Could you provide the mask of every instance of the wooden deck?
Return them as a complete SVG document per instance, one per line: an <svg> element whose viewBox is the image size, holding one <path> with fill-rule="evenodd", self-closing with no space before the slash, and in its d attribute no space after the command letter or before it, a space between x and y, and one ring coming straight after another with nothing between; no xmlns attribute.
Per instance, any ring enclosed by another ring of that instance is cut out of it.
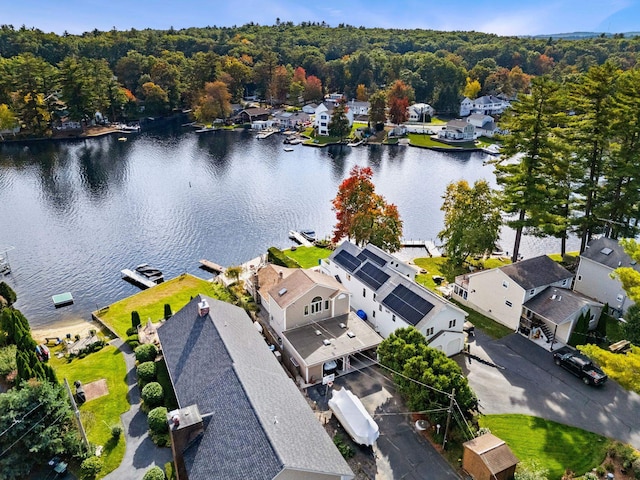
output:
<svg viewBox="0 0 640 480"><path fill-rule="evenodd" d="M199 262L204 269L220 274L225 272L226 268L218 264L211 261L204 259L199 260Z"/></svg>
<svg viewBox="0 0 640 480"><path fill-rule="evenodd" d="M291 238L295 240L295 241L303 246L308 247L312 247L313 243L308 240L304 237L302 235L300 232L294 231L293 230L289 232L290 239Z"/></svg>

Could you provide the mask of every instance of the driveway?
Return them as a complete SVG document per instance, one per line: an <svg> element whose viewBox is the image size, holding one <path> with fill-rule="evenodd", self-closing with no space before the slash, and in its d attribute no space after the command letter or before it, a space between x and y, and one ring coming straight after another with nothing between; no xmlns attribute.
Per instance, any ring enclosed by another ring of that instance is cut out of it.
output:
<svg viewBox="0 0 640 480"><path fill-rule="evenodd" d="M334 387L340 386L348 388L358 397L379 426L380 435L371 453L375 458L376 467L375 480L391 480L395 479L412 480L424 479L435 480L460 480L459 476L427 440L417 433L409 416L405 414L395 415L380 415L406 412L407 408L394 387L393 382L381 373L377 367L366 367L360 371L337 377L334 383ZM320 385L307 389L307 395L316 402L320 410L328 410L327 403L331 393L324 395L327 387Z"/></svg>
<svg viewBox="0 0 640 480"><path fill-rule="evenodd" d="M640 395L625 390L611 379L601 387L586 386L575 376L554 364L552 354L517 333L495 341L477 330L475 338L471 338L470 353L499 367L491 366L476 360L460 356L458 360L479 400L480 411L485 414L517 413L536 416L577 427L625 442L640 449Z"/></svg>
<svg viewBox="0 0 640 480"><path fill-rule="evenodd" d="M113 480L139 480L143 477L147 470L156 465L164 470L164 464L172 460L172 453L170 448L160 448L156 446L148 435L148 428L147 417L140 409L140 396L137 384L135 361L135 356L130 347L118 338L111 343L122 351L127 367L127 383L129 387L128 400L131 406L129 411L120 416L124 426L123 432L126 439L126 445L124 457L119 467L103 478Z"/></svg>

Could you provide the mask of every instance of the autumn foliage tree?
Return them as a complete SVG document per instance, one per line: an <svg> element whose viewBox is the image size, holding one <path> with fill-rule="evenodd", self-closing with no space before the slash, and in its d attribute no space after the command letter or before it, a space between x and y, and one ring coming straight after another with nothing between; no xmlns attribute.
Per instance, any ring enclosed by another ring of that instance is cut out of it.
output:
<svg viewBox="0 0 640 480"><path fill-rule="evenodd" d="M230 114L231 110L230 102L231 98L227 85L223 82L219 81L205 83L204 92L200 104L196 109L194 113L196 118L199 122L207 123L219 118L225 118Z"/></svg>
<svg viewBox="0 0 640 480"><path fill-rule="evenodd" d="M336 213L337 223L334 228L333 241L337 242L343 238L353 239L358 245L373 244L384 250L392 252L399 250L403 224L395 205L386 203L385 198L375 193L375 187L372 181L373 171L368 167L354 166L350 172L350 176L342 182L333 201L333 209Z"/></svg>
<svg viewBox="0 0 640 480"><path fill-rule="evenodd" d="M390 89L387 94L387 99L389 110L389 116L392 123L399 124L406 122L408 115L407 108L413 100L415 95L413 89L400 80L396 80Z"/></svg>

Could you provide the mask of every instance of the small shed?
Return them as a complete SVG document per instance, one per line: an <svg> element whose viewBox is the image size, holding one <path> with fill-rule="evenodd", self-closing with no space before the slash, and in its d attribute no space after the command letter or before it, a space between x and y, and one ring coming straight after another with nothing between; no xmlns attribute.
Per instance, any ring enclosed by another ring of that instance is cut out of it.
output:
<svg viewBox="0 0 640 480"><path fill-rule="evenodd" d="M512 452L505 442L492 434L488 433L467 442L463 443L463 468L474 480L510 480L514 478L514 474L519 460Z"/></svg>

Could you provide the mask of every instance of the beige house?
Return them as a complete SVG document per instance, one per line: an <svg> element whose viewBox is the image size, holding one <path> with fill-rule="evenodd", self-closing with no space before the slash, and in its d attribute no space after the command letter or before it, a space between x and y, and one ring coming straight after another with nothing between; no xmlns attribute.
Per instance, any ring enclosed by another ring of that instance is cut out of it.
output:
<svg viewBox="0 0 640 480"><path fill-rule="evenodd" d="M383 339L375 331L354 313L350 311L350 295L348 290L333 277L313 270L293 269L269 265L259 270L253 281L253 290L257 295L262 306L268 314L269 327L277 334L284 353L284 363L293 371L300 375L305 383L317 383L327 374L345 372L351 369L352 360L357 361L363 358L359 354L375 349Z"/></svg>
<svg viewBox="0 0 640 480"><path fill-rule="evenodd" d="M588 315L590 328L596 327L603 305L570 290L573 278L573 274L547 256L543 255L501 267L463 275L456 278L453 295L455 299L506 326L535 339L541 338L552 347L555 342L567 343L580 315Z"/></svg>
<svg viewBox="0 0 640 480"><path fill-rule="evenodd" d="M514 474L519 460L512 452L505 442L492 434L488 433L471 440L463 444L463 469L475 480L510 480L514 478Z"/></svg>

